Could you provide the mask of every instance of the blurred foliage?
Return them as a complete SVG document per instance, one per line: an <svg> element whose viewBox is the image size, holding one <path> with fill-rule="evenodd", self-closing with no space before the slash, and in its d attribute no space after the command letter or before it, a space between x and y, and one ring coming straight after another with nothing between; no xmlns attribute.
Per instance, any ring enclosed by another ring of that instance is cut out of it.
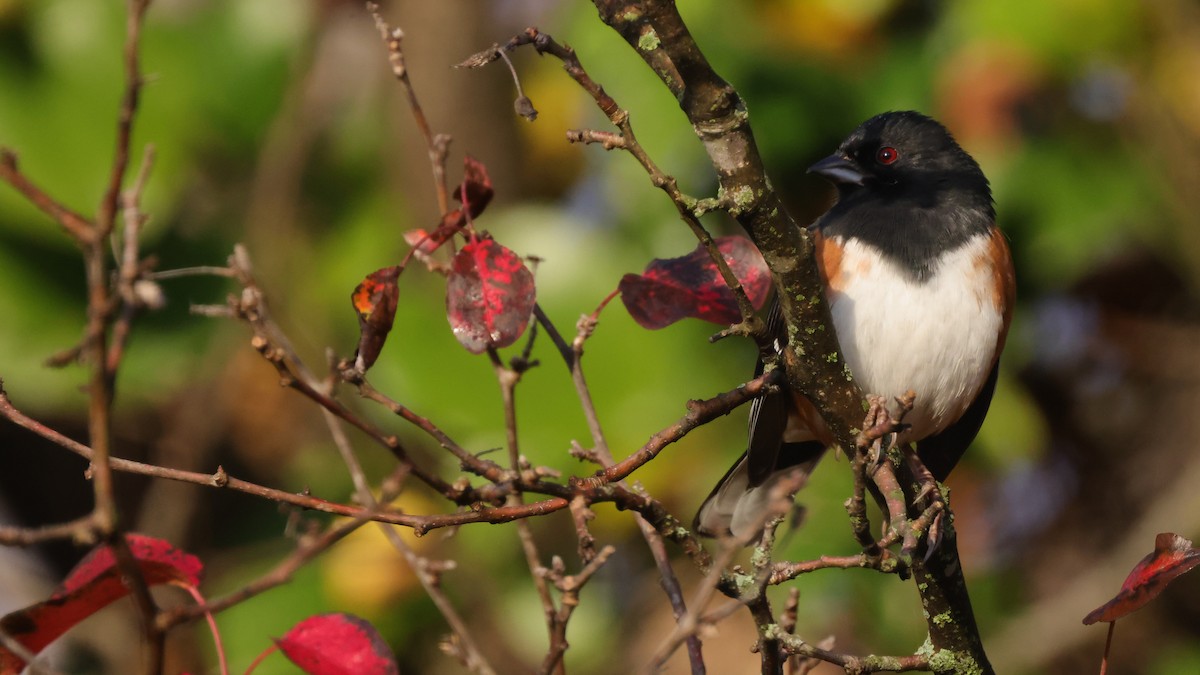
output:
<svg viewBox="0 0 1200 675"><path fill-rule="evenodd" d="M689 0L680 8L709 59L743 96L774 181L800 222L815 218L832 198L826 186L803 172L864 118L888 109L921 109L945 121L988 174L1019 268L1020 304L993 410L975 448L952 480L960 540L985 636L1005 633L1076 568L1038 565L1038 557L1069 548L1098 561L1124 521L1092 521L1086 537L1063 534L1070 515L1106 498L1080 482L1089 454L1063 471L1061 421L1069 416L1030 385L1070 359L1047 357L1047 345L1094 327L1086 310L1047 334L1045 303L1070 296L1119 256L1139 251L1173 274L1171 292L1193 299L1199 266L1200 18L1188 2L930 0ZM326 346L349 356L357 336L348 294L365 274L404 256L403 230L435 224L436 204L424 148L372 25L358 3L329 0L157 0L144 32L143 67L149 77L136 125L135 148L152 142L158 153L143 205L151 217L142 244L165 268L221 264L235 241L248 244L276 314L311 365L321 366ZM629 272L695 246L669 204L630 157L565 143L565 128L607 128L603 117L552 60L520 52L514 59L541 118L531 126L511 114L512 86L502 69L450 70L467 55L533 24L572 45L591 74L625 107L650 155L694 196L715 191L710 165L669 93L622 40L598 22L591 3L539 0L406 2L387 8L407 34L408 66L435 131L453 134L450 184L457 182L463 152L479 157L497 180L498 199L478 223L519 253L538 256L539 301L566 334ZM344 502L352 488L313 409L285 390L249 348L244 327L190 315L191 303L220 303L232 287L221 279L163 281L170 305L139 321L120 378L117 412L122 454L159 459L175 410L190 408L216 435L210 447L172 458L173 465L207 471L222 463L235 475ZM85 0L0 0L0 144L17 151L26 174L72 208L91 214L107 181L121 84L122 3ZM0 187L0 373L15 403L37 417L77 430L85 410L80 369L46 370L43 359L77 342L83 326L83 269L69 240L12 189ZM393 641L405 672L447 672L455 667L436 648L445 626L396 555L368 528L285 586L220 616L235 669L306 614L336 609L369 615ZM684 401L731 388L749 376L752 348L734 341L707 343L714 327L693 323L648 334L613 304L588 345L585 369L613 451L621 457L684 412ZM503 445L503 412L489 362L464 352L446 328L442 279L414 266L403 277L395 329L371 381L478 452ZM423 550L460 561L445 583L502 672L539 659L546 645L540 610L512 528L478 526L422 539ZM587 590L571 627L571 672L613 673L612 649L621 646L621 664L640 664L662 635L627 622L640 612L654 625L669 626L652 567L628 515L600 507L593 531L622 550ZM243 585L287 552L279 536L288 517L269 502L185 487L174 497L200 503L188 526L170 531L152 516L176 503L142 502L145 482L124 481L147 533L170 537L210 561L211 595ZM909 652L924 636L914 593L894 579L830 572L802 579L801 635L835 634L846 651ZM565 451L589 435L568 377L549 341L539 335L533 354L542 361L517 390L522 450L533 463L586 473ZM735 414L694 433L634 476L686 520L743 445L744 416ZM1140 672L1191 673L1200 661L1200 637L1182 599L1200 596L1195 579L1179 582L1180 602L1124 620L1116 648ZM841 504L850 486L845 462L827 461L804 495L807 523L780 551L791 559L853 551ZM1065 646L1034 662L991 651L1002 672L1080 672L1099 660L1103 630L1082 631L1083 606L1038 638ZM47 513L12 485L35 480L47 496L59 485L17 435L2 436L0 506L36 524ZM576 563L573 527L561 514L533 523L544 553ZM730 655L710 654L714 673L749 661L747 620L724 623ZM361 408L423 456L453 469L431 442L377 409ZM1124 370L1064 374L1090 391L1107 382L1101 406L1121 399ZM354 438L372 477L390 471L391 456ZM189 658L212 664L208 641L199 636ZM414 511L446 509L414 490ZM257 672L291 672L283 659L270 659ZM1160 525L1194 537L1198 523ZM714 232L733 232L728 219L709 217ZM1160 446L1167 466L1185 450ZM1137 289L1148 277L1123 277L1116 282ZM1026 518L1014 502L1044 505ZM1196 382L1196 369L1174 373Z"/></svg>

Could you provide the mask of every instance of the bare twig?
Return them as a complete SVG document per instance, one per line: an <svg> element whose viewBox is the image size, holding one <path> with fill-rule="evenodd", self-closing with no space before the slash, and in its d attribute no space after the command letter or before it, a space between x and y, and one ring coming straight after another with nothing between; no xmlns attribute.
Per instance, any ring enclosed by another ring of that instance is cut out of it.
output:
<svg viewBox="0 0 1200 675"><path fill-rule="evenodd" d="M507 60L507 53L525 45L532 45L539 54L548 54L560 60L569 76L587 92L614 126L620 130L620 138L598 136L596 132L568 131L567 138L572 141L603 143L606 149L620 148L629 152L646 171L655 187L662 189L670 198L679 214L708 252L726 284L733 292L742 315L743 332L761 341L766 339L763 326L742 286L708 232L699 221L698 200L683 194L674 178L661 170L637 140L628 111L620 107L586 71L573 49L556 41L549 35L531 27L511 39L504 46L496 45L465 60L459 67L479 67L500 58ZM736 205L731 199L727 206L734 209Z"/></svg>
<svg viewBox="0 0 1200 675"><path fill-rule="evenodd" d="M150 280L163 280L194 276L216 276L228 278L236 278L235 271L228 267L212 266L196 266L194 267L180 268L148 272L145 276Z"/></svg>
<svg viewBox="0 0 1200 675"><path fill-rule="evenodd" d="M376 26L387 49L393 73L403 86L417 126L426 141L427 149L432 170L440 214L445 215L449 210L449 191L447 186L445 166L450 142L450 136L433 133L409 78L402 47L404 32L398 27L392 29L382 17L376 2L366 2L367 8L374 18Z"/></svg>
<svg viewBox="0 0 1200 675"><path fill-rule="evenodd" d="M664 639L641 672L648 673L658 673L681 643L696 637L697 631L707 623L702 617L706 607L716 593L726 568L741 549L740 542L727 541L717 556L713 565L689 602L683 616L676 616L676 624L671 634Z"/></svg>
<svg viewBox="0 0 1200 675"><path fill-rule="evenodd" d="M21 193L24 197L58 223L79 245L86 245L96 237L92 223L84 216L66 207L50 196L29 180L19 169L16 155L8 149L0 148L0 177Z"/></svg>
<svg viewBox="0 0 1200 675"><path fill-rule="evenodd" d="M302 508L355 518L367 515L367 510L357 507L339 504L310 496L270 488L232 477L221 466L213 473L200 473L169 468L113 457L110 462L114 470L132 474L171 480L219 489L227 489ZM67 437L31 418L15 408L4 391L0 387L0 416L88 460L94 459L94 452L90 447ZM411 527L420 532L467 522L486 522L490 510L468 512L442 517L383 512L369 514L371 520ZM513 518L552 512L559 509L529 503L521 513L491 513L505 522ZM79 531L71 532L55 529L54 534L86 541L95 535ZM16 539L31 535L13 534ZM478 520L483 515L485 521Z"/></svg>
<svg viewBox="0 0 1200 675"><path fill-rule="evenodd" d="M23 528L11 526L0 525L0 545L13 546L29 546L49 541L71 539L81 545L92 545L95 541L95 534L92 518L90 514L81 518L64 523L33 528Z"/></svg>
<svg viewBox="0 0 1200 675"><path fill-rule="evenodd" d="M122 302L121 312L112 326L112 338L106 361L108 371L115 374L123 357L134 319L143 307L154 307L138 291L139 282L157 290L153 282L142 281L143 271L139 253L139 239L144 217L140 209L141 196L154 159L154 146L147 146L144 157L133 186L122 195L122 210L124 226L117 282L117 290Z"/></svg>
<svg viewBox="0 0 1200 675"><path fill-rule="evenodd" d="M547 575L562 594L554 619L551 646L538 673L546 674L564 671L562 659L568 646L566 632L570 617L580 601L579 595L584 586L607 561L616 549L611 546L604 546L593 559L589 561L577 575L564 575L562 560L556 556Z"/></svg>
<svg viewBox="0 0 1200 675"><path fill-rule="evenodd" d="M481 675L494 675L495 671L483 656L463 621L440 587L440 575L431 571L434 567L423 557L418 555L404 540L392 526L380 523L379 527L392 545L404 558L428 595L445 619L456 637L461 649L465 667ZM347 467L355 486L358 500L369 509L378 510L379 506L366 479L365 474L352 448L339 419L328 410L323 410L323 416L340 456Z"/></svg>
<svg viewBox="0 0 1200 675"><path fill-rule="evenodd" d="M823 556L813 560L780 562L775 564L772 570L769 583L774 585L783 583L804 574L825 569L852 569L856 568L873 569L881 569L881 564L878 558L865 554L859 554L850 556ZM889 571L885 569L880 571Z"/></svg>
<svg viewBox="0 0 1200 675"><path fill-rule="evenodd" d="M572 377L592 437L593 447L590 455L606 469L615 462L607 442L582 367L582 360L585 342L594 332L599 314L613 297L609 295L591 315L582 317L577 325L577 334L569 349L549 319L539 307L535 306L535 313L561 352ZM677 622L688 612L679 581L673 569L663 540L656 527L639 514L636 519L640 530L654 559L659 572L661 585L671 604L674 617ZM699 639L693 631L686 636L690 663L693 675L701 675L706 672ZM580 549L586 563L586 551L590 550L590 537L584 524L579 523ZM618 485L625 486L624 481L618 481Z"/></svg>
<svg viewBox="0 0 1200 675"><path fill-rule="evenodd" d="M525 519L517 520L517 532L527 564L541 603L550 638L549 656L557 650L556 639L558 635L556 609L547 583L547 579L533 535ZM521 374L503 364L494 348L489 348L488 353L493 365L501 390L505 419L506 443L512 470L519 474L522 470L522 459L520 455L515 404L515 389L520 380ZM519 490L508 496L508 506L521 506L523 499ZM552 660L548 657L553 669L546 672L565 673L561 659Z"/></svg>
<svg viewBox="0 0 1200 675"><path fill-rule="evenodd" d="M393 413L409 422L426 433L442 447L452 453L459 461L462 468L495 483L511 479L511 472L493 462L468 451L462 447L429 419L420 415L379 391L359 374L342 368L341 375L356 386L360 395L385 407Z"/></svg>
<svg viewBox="0 0 1200 675"><path fill-rule="evenodd" d="M885 656L879 655L855 656L834 652L819 645L813 645L787 632L778 625L770 625L766 632L772 639L777 640L788 654L817 659L840 666L849 673L902 672L929 670L930 664L928 657L918 654L903 656Z"/></svg>
<svg viewBox="0 0 1200 675"><path fill-rule="evenodd" d="M270 316L265 295L257 285L247 251L238 245L230 259L230 266L235 272L243 290L240 296L230 297L228 306L232 314L248 322L255 333L250 344L281 374L281 384L294 389L365 433L377 443L389 451L401 462L410 466L413 475L453 501L464 504L490 500L484 495L466 485L457 487L448 483L410 457L396 436L385 433L321 391L316 378L296 353L286 336L278 327Z"/></svg>
<svg viewBox="0 0 1200 675"><path fill-rule="evenodd" d="M194 605L164 610L157 615L156 624L161 632L209 613L215 614L290 581L294 573L318 555L360 527L372 520L371 514L365 513L359 517L333 525L317 536L303 538L292 553L261 577L237 590L202 605Z"/></svg>
<svg viewBox="0 0 1200 675"><path fill-rule="evenodd" d="M779 374L778 370L768 372L734 389L707 400L692 400L687 403L688 414L673 425L664 429L652 436L649 442L626 458L597 473L592 477L582 480L589 483L612 483L626 478L635 470L658 455L667 445L680 439L689 431L731 411L738 406L766 393L767 389L774 384Z"/></svg>
<svg viewBox="0 0 1200 675"><path fill-rule="evenodd" d="M150 0L127 0L126 33L124 56L125 88L120 107L117 125L116 145L108 184L97 215L96 224L98 238L106 237L114 228L116 214L119 207L120 194L128 164L133 124L138 105L140 92L143 82L139 68L140 31Z"/></svg>

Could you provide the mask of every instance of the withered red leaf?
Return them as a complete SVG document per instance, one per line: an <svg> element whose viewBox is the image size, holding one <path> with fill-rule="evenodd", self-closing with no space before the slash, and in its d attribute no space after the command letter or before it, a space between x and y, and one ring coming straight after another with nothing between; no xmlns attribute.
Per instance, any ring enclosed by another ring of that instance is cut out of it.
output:
<svg viewBox="0 0 1200 675"><path fill-rule="evenodd" d="M734 323L742 319L734 294L725 283L711 257L701 244L694 251L684 257L653 260L641 275L626 274L619 284L622 300L630 314L640 325L648 329L661 329L683 318L697 318L719 324ZM769 273L761 254L750 240L741 236L728 236L715 239L719 249L756 309L761 307L769 294L771 283Z"/></svg>
<svg viewBox="0 0 1200 675"><path fill-rule="evenodd" d="M519 256L509 249L490 239L480 239L469 243L455 256L447 285L447 316L455 336L471 353L482 353L490 347L505 347L516 341L526 329L536 298L533 276Z"/></svg>
<svg viewBox="0 0 1200 675"><path fill-rule="evenodd" d="M1200 564L1200 549L1193 547L1192 542L1181 536L1171 533L1161 533L1156 537L1155 550L1140 561L1126 578L1119 593L1110 601L1088 614L1082 622L1086 625L1101 622L1112 622L1140 608L1158 596L1170 582Z"/></svg>
<svg viewBox="0 0 1200 675"><path fill-rule="evenodd" d="M94 613L129 593L129 589L122 580L112 551L106 544L96 548L76 565L53 595L45 601L13 612L0 619L0 628L29 651L36 654L68 630ZM169 584L198 587L203 573L203 564L194 556L176 548L166 541L138 534L127 534L126 539L147 585ZM25 665L24 659L0 645L0 675L19 673Z"/></svg>
<svg viewBox="0 0 1200 675"><path fill-rule="evenodd" d="M452 196L464 205L444 214L441 221L432 231L427 233L422 228L405 234L406 241L415 248L420 242L419 252L427 255L431 253L461 230L471 220L478 217L489 203L494 195L494 190L485 166L473 157L468 156L464 157L464 171L463 182L454 188Z"/></svg>
<svg viewBox="0 0 1200 675"><path fill-rule="evenodd" d="M465 204L472 219L478 217L494 196L494 190L485 166L485 165L468 155L464 157L464 171L463 182L454 191L454 197Z"/></svg>
<svg viewBox="0 0 1200 675"><path fill-rule="evenodd" d="M310 675L397 675L399 671L394 654L375 628L364 619L345 613L329 613L310 617L297 624L282 638L275 641L283 653L294 663Z"/></svg>
<svg viewBox="0 0 1200 675"><path fill-rule="evenodd" d="M399 265L380 269L367 276L354 290L351 297L353 306L358 316L360 328L360 338L355 359L355 368L360 372L364 372L374 364L380 353L393 324L398 302L398 289L397 280L401 270Z"/></svg>

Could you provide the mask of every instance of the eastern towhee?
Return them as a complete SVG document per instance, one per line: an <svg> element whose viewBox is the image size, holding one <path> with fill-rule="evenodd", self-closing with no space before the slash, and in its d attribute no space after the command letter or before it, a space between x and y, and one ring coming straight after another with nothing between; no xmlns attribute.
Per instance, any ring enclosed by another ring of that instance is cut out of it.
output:
<svg viewBox="0 0 1200 675"><path fill-rule="evenodd" d="M1008 246L997 225L989 184L976 161L965 152L939 122L915 112L888 112L865 121L832 154L808 169L832 181L838 189L837 202L810 227L837 335L848 366L863 392L893 398L911 390L916 393L915 406L903 420L908 427L898 434L897 443L915 442L919 456L936 480L944 480L978 432L990 403L997 379L998 361L1011 319L1015 295L1014 271ZM833 440L811 404L801 395L781 391L756 400L751 408L748 451L726 473L700 508L694 526L700 534L750 536L763 526L772 486L797 468L806 478ZM768 316L768 328L782 340L787 336L776 302Z"/></svg>

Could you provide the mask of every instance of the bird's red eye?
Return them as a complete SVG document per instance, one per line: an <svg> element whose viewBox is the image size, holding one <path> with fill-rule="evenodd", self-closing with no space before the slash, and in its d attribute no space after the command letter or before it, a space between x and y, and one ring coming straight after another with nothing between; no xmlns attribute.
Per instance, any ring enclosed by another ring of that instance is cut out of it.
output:
<svg viewBox="0 0 1200 675"><path fill-rule="evenodd" d="M899 158L899 154L895 148L887 146L879 148L876 154L876 159L880 164L889 165L895 162Z"/></svg>

